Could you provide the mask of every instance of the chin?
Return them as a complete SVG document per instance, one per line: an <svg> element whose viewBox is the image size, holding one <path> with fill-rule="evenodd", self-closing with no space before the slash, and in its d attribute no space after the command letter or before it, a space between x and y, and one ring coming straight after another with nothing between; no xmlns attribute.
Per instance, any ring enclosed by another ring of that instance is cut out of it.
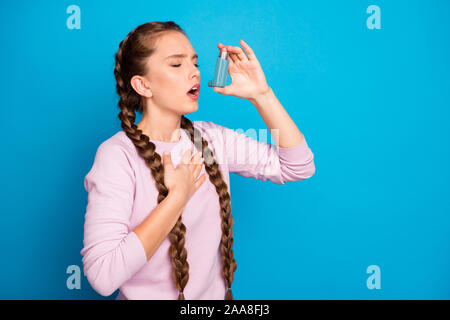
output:
<svg viewBox="0 0 450 320"><path fill-rule="evenodd" d="M190 107L186 110L188 112L186 113L191 113L197 111L198 109L198 100L197 103L191 103Z"/></svg>

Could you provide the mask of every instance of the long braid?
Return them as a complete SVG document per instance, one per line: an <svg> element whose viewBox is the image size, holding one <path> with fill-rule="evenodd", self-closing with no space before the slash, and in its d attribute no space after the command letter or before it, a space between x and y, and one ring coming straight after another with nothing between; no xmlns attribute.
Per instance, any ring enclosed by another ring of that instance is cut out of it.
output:
<svg viewBox="0 0 450 320"><path fill-rule="evenodd" d="M233 300L231 289L231 287L234 277L234 273L237 267L232 249L233 245L233 233L232 228L234 221L231 212L231 199L229 194L227 185L224 181L218 164L213 157L213 153L208 146L208 142L201 137L201 133L195 128L190 120L183 116L181 120L181 127L189 132L192 142L198 149L200 144L202 149L202 154L205 158L205 169L209 176L210 181L214 185L219 196L219 203L220 201L222 223L221 224L222 230L221 249L223 265L222 273L225 279L227 288L225 300ZM197 139L202 141L196 141L193 139Z"/></svg>
<svg viewBox="0 0 450 320"><path fill-rule="evenodd" d="M120 42L116 57L114 73L117 82L116 90L120 98L118 104L121 111L118 115L123 130L135 146L138 152L150 169L158 194L157 200L158 204L164 200L168 194L168 190L164 183L164 168L161 157L156 151L156 145L134 124L136 117L135 110L142 112L143 108L141 97L130 85L131 74L145 74L145 62L134 57L150 56L153 51L142 44L145 39L151 43L151 36L155 37L162 31L175 30L184 33L173 21L166 22L150 22L137 27L127 35L125 39ZM192 141L197 148L202 150L202 154L207 155L205 159L205 169L209 176L209 180L213 183L219 196L222 221L222 230L221 249L223 265L223 274L227 288L225 300L232 300L231 286L236 265L232 249L233 244L232 231L233 220L231 213L230 196L228 192L227 185L224 181L220 171L206 140L202 138L200 132L194 128L190 120L182 115L181 122L181 128L186 130L190 134ZM178 300L185 300L184 290L189 278L189 265L187 259L187 251L185 247L185 238L186 228L182 221L181 215L168 235L171 245L168 251L172 261L172 276L179 293ZM129 41L132 48L127 47ZM133 49L142 51L135 53ZM197 136L199 141L194 141ZM127 53L126 57L123 52Z"/></svg>

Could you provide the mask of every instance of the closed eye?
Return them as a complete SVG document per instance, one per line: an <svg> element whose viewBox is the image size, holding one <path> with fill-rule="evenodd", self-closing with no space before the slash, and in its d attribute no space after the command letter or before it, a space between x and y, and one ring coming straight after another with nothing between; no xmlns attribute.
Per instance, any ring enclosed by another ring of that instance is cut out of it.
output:
<svg viewBox="0 0 450 320"><path fill-rule="evenodd" d="M177 67L181 66L181 64L178 64L176 65L172 65L170 66ZM194 65L198 68L200 66L197 64Z"/></svg>

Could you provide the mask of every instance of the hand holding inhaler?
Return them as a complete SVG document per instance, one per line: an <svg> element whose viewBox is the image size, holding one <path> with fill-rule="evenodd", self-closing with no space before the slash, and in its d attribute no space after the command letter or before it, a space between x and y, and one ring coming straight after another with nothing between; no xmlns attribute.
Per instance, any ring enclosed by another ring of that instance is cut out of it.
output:
<svg viewBox="0 0 450 320"><path fill-rule="evenodd" d="M217 45L220 51L216 63L214 79L208 82L208 86L213 87L214 91L222 94L234 96L245 99L254 99L270 92L270 88L267 83L265 76L260 64L253 51L242 39L241 44L245 51L240 47L226 46L220 43ZM226 87L227 74L227 70L230 75L232 83Z"/></svg>

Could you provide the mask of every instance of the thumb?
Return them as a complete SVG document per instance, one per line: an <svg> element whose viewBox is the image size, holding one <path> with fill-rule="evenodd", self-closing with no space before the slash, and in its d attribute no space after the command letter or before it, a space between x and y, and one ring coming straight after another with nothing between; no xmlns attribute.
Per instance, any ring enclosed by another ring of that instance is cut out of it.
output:
<svg viewBox="0 0 450 320"><path fill-rule="evenodd" d="M227 88L229 87L214 87L213 89L214 91L219 93L222 94L227 94L228 90Z"/></svg>

